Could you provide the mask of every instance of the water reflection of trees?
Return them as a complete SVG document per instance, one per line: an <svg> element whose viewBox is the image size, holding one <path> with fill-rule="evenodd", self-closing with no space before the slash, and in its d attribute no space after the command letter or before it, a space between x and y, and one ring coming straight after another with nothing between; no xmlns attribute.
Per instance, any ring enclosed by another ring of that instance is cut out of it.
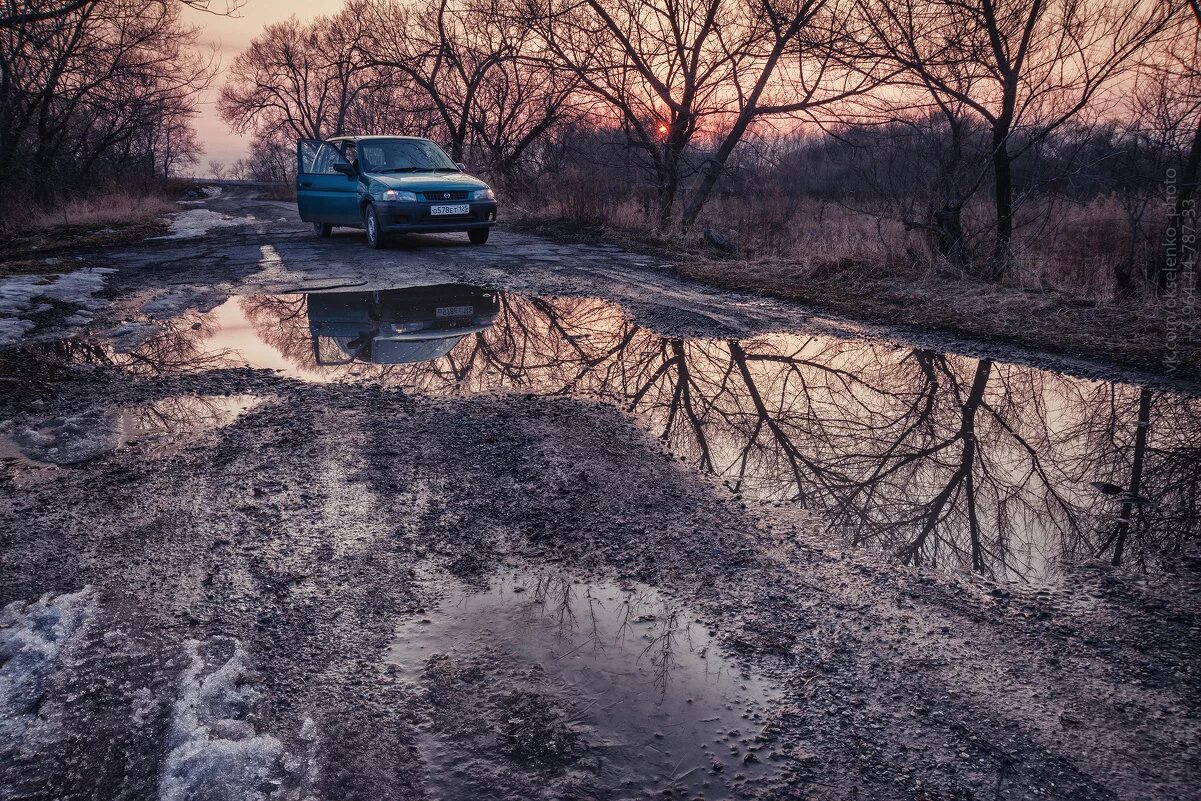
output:
<svg viewBox="0 0 1201 801"><path fill-rule="evenodd" d="M134 348L120 352L95 340L84 338L71 338L41 344L32 348L41 357L49 356L71 362L119 366L128 372L142 376L151 376L185 372L197 372L239 366L240 362L229 351L208 347L208 341L215 332L212 313L191 312L180 317L155 322L157 331Z"/></svg>
<svg viewBox="0 0 1201 801"><path fill-rule="evenodd" d="M303 295L242 299L240 308L259 336L303 372L335 378L346 375L435 394L459 394L502 389L600 398L635 412L671 449L750 497L796 502L815 509L853 544L880 548L906 563L962 567L993 576L1034 577L1061 563L1093 555L1148 567L1197 531L1197 483L1201 475L1201 401L1135 387L1072 379L1030 368L891 345L810 335L771 335L741 342L663 337L637 324L612 305L593 299L502 296L500 316L489 330L467 337L445 356L431 362L399 365L316 365ZM1089 485L1096 480L1124 488L1124 494L1103 496Z"/></svg>
<svg viewBox="0 0 1201 801"><path fill-rule="evenodd" d="M549 623L567 648L556 660L586 647L601 651L633 645L637 650L637 661L645 663L657 689L661 694L666 692L673 673L680 665L683 654L697 654L700 650L691 637L692 621L679 607L648 587L635 585L627 587L583 583L570 575L548 571L534 574L527 609L544 623Z"/></svg>
<svg viewBox="0 0 1201 801"><path fill-rule="evenodd" d="M261 402L262 398L246 395L218 396L207 395L171 395L148 402L122 407L122 428L127 438L131 439L162 434L170 435L194 432L222 427Z"/></svg>

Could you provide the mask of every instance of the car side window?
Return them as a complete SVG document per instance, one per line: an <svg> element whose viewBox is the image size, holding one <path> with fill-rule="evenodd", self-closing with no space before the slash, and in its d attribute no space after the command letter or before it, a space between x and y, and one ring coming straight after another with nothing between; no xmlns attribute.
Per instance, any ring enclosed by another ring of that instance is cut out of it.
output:
<svg viewBox="0 0 1201 801"><path fill-rule="evenodd" d="M322 146L317 155L314 166L314 172L318 174L335 174L334 164L345 162L341 155L335 147L327 143Z"/></svg>
<svg viewBox="0 0 1201 801"><path fill-rule="evenodd" d="M298 172L304 174L310 174L314 173L314 166L317 155L321 148L322 143L311 140L301 140L297 142Z"/></svg>
<svg viewBox="0 0 1201 801"><path fill-rule="evenodd" d="M302 173L309 174L337 174L334 165L340 163L347 163L345 159L336 147L328 143L318 143L314 141L300 141L298 150L300 162L299 166Z"/></svg>

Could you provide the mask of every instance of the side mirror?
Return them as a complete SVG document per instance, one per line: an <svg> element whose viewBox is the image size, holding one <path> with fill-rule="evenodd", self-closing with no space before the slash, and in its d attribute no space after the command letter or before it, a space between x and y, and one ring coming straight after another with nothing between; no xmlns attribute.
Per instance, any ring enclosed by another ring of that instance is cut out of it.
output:
<svg viewBox="0 0 1201 801"><path fill-rule="evenodd" d="M353 175L355 171L353 166L348 163L335 163L332 168L337 172L349 176Z"/></svg>
<svg viewBox="0 0 1201 801"><path fill-rule="evenodd" d="M456 162L455 165L457 169L463 172L467 171L465 163L461 162Z"/></svg>

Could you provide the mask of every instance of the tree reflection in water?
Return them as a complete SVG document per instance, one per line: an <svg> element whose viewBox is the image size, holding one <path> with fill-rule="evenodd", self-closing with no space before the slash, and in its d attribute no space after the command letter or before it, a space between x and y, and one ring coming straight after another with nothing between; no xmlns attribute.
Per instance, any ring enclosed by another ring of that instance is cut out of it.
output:
<svg viewBox="0 0 1201 801"><path fill-rule="evenodd" d="M332 380L349 377L443 396L502 390L598 398L634 412L670 449L749 497L798 503L817 510L848 543L882 549L905 563L960 567L996 577L1034 579L1054 572L1057 566L1092 556L1153 570L1196 533L1201 456L1201 400L1136 387L1076 379L1032 368L888 344L803 334L767 335L743 341L665 337L635 323L617 307L597 299L529 297L500 293L500 312L490 329L464 337L446 356L421 363L318 365L314 358L305 295L235 299L259 339L283 355L300 376ZM191 358L229 359L206 351L202 338L180 325L165 341L127 358L142 371L157 358L173 368ZM1112 485L1121 491L1103 496L1091 483Z"/></svg>

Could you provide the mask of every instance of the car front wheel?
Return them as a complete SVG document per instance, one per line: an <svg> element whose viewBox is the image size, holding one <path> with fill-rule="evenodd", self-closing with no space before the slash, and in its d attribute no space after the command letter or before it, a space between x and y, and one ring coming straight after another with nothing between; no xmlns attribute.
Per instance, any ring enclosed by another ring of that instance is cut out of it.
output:
<svg viewBox="0 0 1201 801"><path fill-rule="evenodd" d="M364 226L366 230L368 246L374 249L379 249L384 247L384 239L377 211L372 204L368 204L364 211Z"/></svg>
<svg viewBox="0 0 1201 801"><path fill-rule="evenodd" d="M481 245L486 243L489 237L490 229L488 228L472 228L467 231L469 239L472 244Z"/></svg>
<svg viewBox="0 0 1201 801"><path fill-rule="evenodd" d="M326 238L331 236L333 226L327 223L313 222L312 227L314 232L318 237Z"/></svg>

